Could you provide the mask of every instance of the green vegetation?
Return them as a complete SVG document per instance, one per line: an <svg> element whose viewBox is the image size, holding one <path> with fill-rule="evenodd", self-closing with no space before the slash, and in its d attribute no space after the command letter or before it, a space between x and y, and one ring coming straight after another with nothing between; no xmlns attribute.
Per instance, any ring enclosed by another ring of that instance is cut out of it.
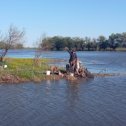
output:
<svg viewBox="0 0 126 126"><path fill-rule="evenodd" d="M37 64L34 63L34 59L24 59L10 58L6 58L5 61L5 65L6 63L8 67L4 69L1 69L0 72L1 70L0 75L0 77L4 76L5 78L8 74L8 76L12 76L12 75L16 77L17 79L17 77L21 79L20 80L36 81L41 80L45 78L45 76L44 72L48 69L49 69L49 67L47 63L51 60L47 59L39 59L37 62Z"/></svg>
<svg viewBox="0 0 126 126"><path fill-rule="evenodd" d="M107 39L105 36L99 36L96 40L95 38L91 39L90 37L81 38L77 37L73 38L69 37L63 37L59 36L49 37L44 38L42 42L42 46L49 50L55 50L57 51L64 50L65 47L68 47L69 49L74 48L76 48L76 50L81 51L99 51L97 50L101 51L99 50L105 51L109 50L110 51L115 50L115 51L119 49L119 51L125 51L126 49L126 32L122 33L111 34Z"/></svg>

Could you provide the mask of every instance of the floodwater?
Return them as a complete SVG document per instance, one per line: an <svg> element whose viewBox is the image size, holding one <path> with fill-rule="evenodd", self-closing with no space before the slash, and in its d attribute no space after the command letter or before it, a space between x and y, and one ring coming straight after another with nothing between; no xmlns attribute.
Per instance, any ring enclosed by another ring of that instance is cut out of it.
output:
<svg viewBox="0 0 126 126"><path fill-rule="evenodd" d="M102 72L113 73L117 74L116 76L104 77L95 77L94 79L90 79L86 80L82 79L75 81L62 80L54 81L44 81L41 83L35 83L29 82L31 83L17 84L0 84L0 126L125 126L126 124L126 73L125 75L126 69L126 57L125 59L126 53L124 52L77 52L78 56L87 68L92 72L101 72L102 69L104 70ZM64 59L66 63L70 55L64 52L56 52L49 52L45 54L44 53L44 57ZM24 58L30 58L31 52ZM13 51L8 55L13 56ZM16 57L20 57L17 52Z"/></svg>

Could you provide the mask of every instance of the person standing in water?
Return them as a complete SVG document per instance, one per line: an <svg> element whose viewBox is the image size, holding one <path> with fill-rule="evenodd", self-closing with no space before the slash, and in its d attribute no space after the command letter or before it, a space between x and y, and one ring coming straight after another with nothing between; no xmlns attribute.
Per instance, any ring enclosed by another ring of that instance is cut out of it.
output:
<svg viewBox="0 0 126 126"><path fill-rule="evenodd" d="M77 57L75 49L70 50L66 47L65 49L69 52L70 56L69 60L70 68L73 68L71 69L74 73L76 71Z"/></svg>

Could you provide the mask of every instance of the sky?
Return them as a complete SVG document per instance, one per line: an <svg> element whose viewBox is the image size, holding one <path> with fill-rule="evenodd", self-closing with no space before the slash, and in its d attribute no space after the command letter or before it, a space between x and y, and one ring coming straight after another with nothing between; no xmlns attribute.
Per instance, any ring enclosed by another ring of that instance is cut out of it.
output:
<svg viewBox="0 0 126 126"><path fill-rule="evenodd" d="M25 46L33 47L38 38L44 34L48 37L57 36L81 37L83 38L86 36L93 38L97 38L99 35L103 35L107 37L112 33L119 33L126 32L126 0L0 0L0 31L3 32L7 32L7 29L8 31L10 25L14 25L20 29L25 29L25 40L26 38Z"/></svg>

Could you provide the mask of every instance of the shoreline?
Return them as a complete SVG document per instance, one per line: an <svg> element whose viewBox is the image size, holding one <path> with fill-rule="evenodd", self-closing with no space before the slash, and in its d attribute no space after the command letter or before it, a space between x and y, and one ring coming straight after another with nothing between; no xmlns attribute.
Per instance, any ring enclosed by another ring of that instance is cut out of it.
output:
<svg viewBox="0 0 126 126"><path fill-rule="evenodd" d="M37 83L41 83L42 81L49 80L57 80L64 79L68 80L73 81L80 79L92 79L90 78L84 77L86 78L84 78L72 76L68 75L62 76L54 74L52 75L45 75L41 78L35 76L35 77L31 79L21 78L15 75L14 75L9 74L5 76L1 76L0 79L0 84L17 84L31 82ZM104 74L93 73L93 77L94 76L93 78L97 77L104 77L117 76L114 74L108 74L102 73Z"/></svg>
<svg viewBox="0 0 126 126"><path fill-rule="evenodd" d="M0 65L0 84L5 83L9 84L10 83L14 84L14 83L18 84L19 83L32 82L39 83L43 81L44 80L58 80L62 79L71 80L76 80L81 78L85 79L90 78L111 76L115 76L115 74L107 73L91 73L87 71L84 71L85 73L85 76L83 77L79 76L81 77L74 75L76 76L71 76L65 72L67 71L63 69L59 67L59 69L57 66L53 66L53 67L57 67L61 74L52 74L51 66L48 65L52 62L62 62L62 59L40 59L36 61L38 61L37 64L33 64L35 59L28 58L30 59L20 58L6 58L5 61L8 67L6 68L2 68ZM50 75L46 75L46 71L47 71L50 70L51 72L51 74ZM86 72L90 73L88 75Z"/></svg>

